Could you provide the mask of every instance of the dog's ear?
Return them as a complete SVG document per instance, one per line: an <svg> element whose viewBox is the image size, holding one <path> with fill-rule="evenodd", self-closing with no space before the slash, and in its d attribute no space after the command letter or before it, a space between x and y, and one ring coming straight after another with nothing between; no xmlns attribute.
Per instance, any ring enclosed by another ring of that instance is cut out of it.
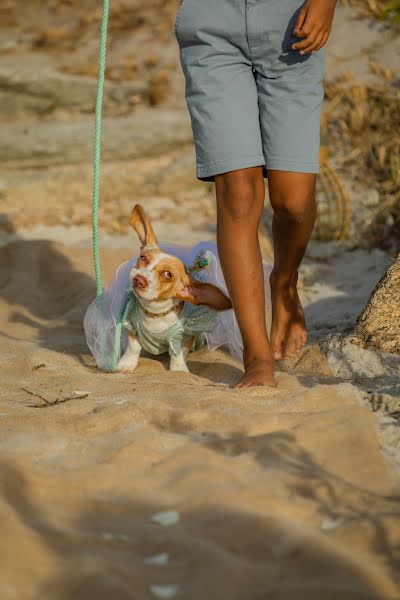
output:
<svg viewBox="0 0 400 600"><path fill-rule="evenodd" d="M204 283L191 276L189 273L185 273L183 278L184 286L176 295L176 297L197 305L205 305L219 311L227 310L233 307L232 306L231 300L215 285L208 283Z"/></svg>
<svg viewBox="0 0 400 600"><path fill-rule="evenodd" d="M133 209L130 218L130 224L137 233L141 243L142 247L153 245L158 245L157 239L154 232L149 218L144 209L140 204L136 204Z"/></svg>

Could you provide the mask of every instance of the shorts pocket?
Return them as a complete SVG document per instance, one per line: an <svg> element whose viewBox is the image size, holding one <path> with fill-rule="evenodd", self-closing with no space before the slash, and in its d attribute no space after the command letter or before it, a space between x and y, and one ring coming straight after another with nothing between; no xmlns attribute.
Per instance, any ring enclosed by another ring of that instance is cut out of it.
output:
<svg viewBox="0 0 400 600"><path fill-rule="evenodd" d="M177 11L175 22L175 27L174 29L175 33L176 38L178 34L179 24L181 17L183 9L185 2L185 0L181 0L180 3L179 7Z"/></svg>

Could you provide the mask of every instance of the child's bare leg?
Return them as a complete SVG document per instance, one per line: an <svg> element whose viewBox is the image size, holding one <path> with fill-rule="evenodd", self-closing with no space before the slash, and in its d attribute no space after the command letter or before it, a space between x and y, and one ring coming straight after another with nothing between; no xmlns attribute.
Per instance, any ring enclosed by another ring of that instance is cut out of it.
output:
<svg viewBox="0 0 400 600"><path fill-rule="evenodd" d="M243 359L245 370L243 377L236 383L235 387L245 387L253 385L274 385L274 360L266 330L265 313L264 278L261 253L258 236L259 221L264 207L265 193L264 181L261 167L250 167L215 176L217 204L217 242L221 265L242 336L244 347Z"/></svg>
<svg viewBox="0 0 400 600"><path fill-rule="evenodd" d="M305 345L307 338L306 327L303 310L297 292L297 286L298 270L302 260L314 226L316 215L315 184L317 177L313 174L309 174L280 171L268 171L268 181L271 204L274 211L273 224L274 256L275 254L274 268L271 276L272 312L271 345L276 359L295 354Z"/></svg>

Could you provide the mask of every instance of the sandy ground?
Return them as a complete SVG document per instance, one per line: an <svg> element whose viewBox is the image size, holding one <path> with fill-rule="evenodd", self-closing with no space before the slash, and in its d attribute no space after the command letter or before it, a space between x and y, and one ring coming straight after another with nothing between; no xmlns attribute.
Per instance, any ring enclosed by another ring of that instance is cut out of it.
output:
<svg viewBox="0 0 400 600"><path fill-rule="evenodd" d="M190 373L169 373L166 360L143 356L134 374L105 374L97 370L85 344L81 318L95 293L90 245L90 115L68 118L68 112L42 116L24 112L34 96L18 97L23 117L6 122L0 152L3 161L0 173L3 234L0 250L0 521L0 596L2 600L79 600L177 598L192 600L277 600L398 599L400 592L400 442L398 419L400 412L399 357L358 349L342 336L350 330L372 289L393 259L380 250L363 250L348 244L312 242L301 273L301 294L309 326L310 344L297 359L278 365L278 388L230 389L243 367L222 351L209 353L205 348L189 356ZM144 201L160 239L185 243L215 238L215 208L209 187L193 181L193 156L187 119L176 137L176 119L184 119L181 105L177 108L149 110L108 123L123 137L114 139L105 156L102 213L102 259L105 282L109 282L117 266L137 250L137 241L126 225L132 202ZM376 29L356 22L364 53L354 48L356 39L337 26L328 69L337 75L347 60L360 69L360 77L368 76L364 49L368 46L392 67L394 52L376 42ZM262 231L264 257L271 259L267 233ZM12 70L13 54L7 53L0 67ZM124 132L130 127L141 134L129 142ZM154 130L162 127L161 143L154 144ZM339 25L349 22L346 10L340 13Z"/></svg>
<svg viewBox="0 0 400 600"><path fill-rule="evenodd" d="M190 375L166 371L166 361L143 356L134 375L105 374L96 370L84 344L82 316L94 292L90 251L53 242L21 240L6 245L0 251L1 279L0 313L2 337L0 424L1 474L1 595L3 599L138 598L325 598L398 598L399 516L398 435L396 421L387 415L399 409L398 394L387 370L363 374L360 354L353 356L354 373L346 373L312 344L295 363L280 365L278 389L233 390L229 386L240 376L241 366L223 352L198 351L189 358ZM312 245L305 269L302 293L309 319L311 337L323 339L340 314L344 328L365 299L366 290L385 268L385 255L337 250L323 261L318 246ZM127 254L127 250L103 250L106 281ZM385 416L376 417L370 410L379 397L389 403ZM152 521L153 515L174 510L170 526ZM359 268L358 281L348 275L351 254ZM319 262L312 258L312 251L318 252Z"/></svg>

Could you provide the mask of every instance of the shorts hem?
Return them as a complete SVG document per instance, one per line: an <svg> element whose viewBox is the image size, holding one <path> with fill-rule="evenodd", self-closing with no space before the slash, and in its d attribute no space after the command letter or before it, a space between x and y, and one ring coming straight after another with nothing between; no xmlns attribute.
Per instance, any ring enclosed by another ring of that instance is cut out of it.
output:
<svg viewBox="0 0 400 600"><path fill-rule="evenodd" d="M265 167L266 163L264 155L256 155L250 157L238 159L232 159L212 162L202 166L198 166L196 170L196 175L199 180L206 181L213 181L215 176L220 174L245 168L258 166Z"/></svg>
<svg viewBox="0 0 400 600"><path fill-rule="evenodd" d="M319 163L313 162L301 162L284 159L266 159L266 170L278 170L283 171L304 173L317 174L319 173L320 167Z"/></svg>

